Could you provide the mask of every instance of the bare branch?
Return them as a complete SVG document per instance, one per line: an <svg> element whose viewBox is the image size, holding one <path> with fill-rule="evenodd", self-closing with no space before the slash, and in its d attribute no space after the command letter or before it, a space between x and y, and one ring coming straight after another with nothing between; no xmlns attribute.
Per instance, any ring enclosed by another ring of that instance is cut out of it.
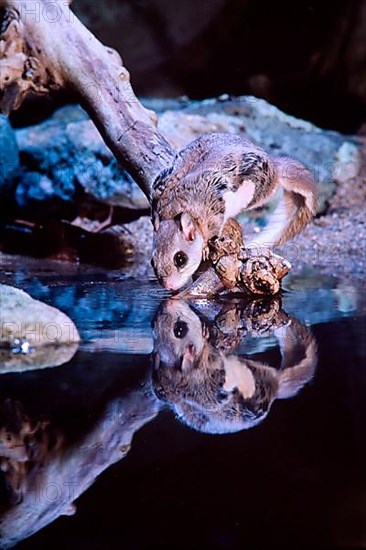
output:
<svg viewBox="0 0 366 550"><path fill-rule="evenodd" d="M151 185L158 173L170 164L175 154L174 150L156 128L156 114L143 107L135 95L130 83L130 76L119 55L113 50L104 46L90 33L69 8L65 1L29 0L25 2L14 0L2 0L0 6L5 8L0 30L0 109L7 114L18 108L29 93L47 93L63 88L71 89L88 112L106 142L118 160L131 174L149 198Z"/></svg>

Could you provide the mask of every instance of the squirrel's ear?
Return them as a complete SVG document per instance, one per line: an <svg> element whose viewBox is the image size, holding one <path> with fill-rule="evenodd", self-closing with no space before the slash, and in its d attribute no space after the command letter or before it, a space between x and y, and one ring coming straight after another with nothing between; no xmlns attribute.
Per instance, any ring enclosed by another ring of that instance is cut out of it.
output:
<svg viewBox="0 0 366 550"><path fill-rule="evenodd" d="M181 229L186 240L189 241L194 241L196 237L196 228L193 220L189 214L184 212L181 216L180 221Z"/></svg>

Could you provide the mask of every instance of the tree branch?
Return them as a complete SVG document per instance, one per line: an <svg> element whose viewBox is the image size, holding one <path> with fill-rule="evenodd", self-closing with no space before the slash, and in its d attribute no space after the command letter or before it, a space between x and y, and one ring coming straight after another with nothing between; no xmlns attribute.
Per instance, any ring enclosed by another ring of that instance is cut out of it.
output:
<svg viewBox="0 0 366 550"><path fill-rule="evenodd" d="M130 76L119 55L113 50L104 46L90 33L69 8L66 1L30 0L24 2L16 0L0 0L0 7L3 11L0 32L0 109L5 115L18 108L29 93L47 93L64 88L71 89L94 122L108 146L125 169L132 175L149 199L152 183L160 171L171 164L175 151L156 128L156 114L143 107L135 95L130 83Z"/></svg>

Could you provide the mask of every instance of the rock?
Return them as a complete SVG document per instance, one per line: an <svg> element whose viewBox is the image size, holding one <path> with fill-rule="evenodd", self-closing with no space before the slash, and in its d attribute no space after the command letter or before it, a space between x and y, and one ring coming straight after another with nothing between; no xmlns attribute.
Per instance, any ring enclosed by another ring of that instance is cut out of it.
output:
<svg viewBox="0 0 366 550"><path fill-rule="evenodd" d="M101 245L103 248L103 242L108 243L108 247L104 247L104 260L108 265L108 256L114 255L115 256L110 262L113 266L113 260L117 257L121 257L124 267L132 266L136 275L139 274L134 270L138 269L142 273L146 273L146 269L150 264L150 259L152 255L153 228L150 218L146 216L142 216L136 221L120 226L113 226L101 232L98 236L101 241Z"/></svg>
<svg viewBox="0 0 366 550"><path fill-rule="evenodd" d="M0 175L0 194L1 194L9 190L13 185L19 174L20 167L19 154L15 133L11 126L7 117L0 115L0 168L1 166Z"/></svg>
<svg viewBox="0 0 366 550"><path fill-rule="evenodd" d="M360 166L360 141L355 137L345 137L335 132L321 129L310 123L286 114L264 100L248 96L236 98L224 96L217 99L198 101L190 101L186 99L168 100L144 100L145 106L154 108L160 115L158 124L161 131L176 148L180 149L200 135L211 132L239 133L247 136L275 156L289 156L299 160L312 171L318 184L319 212L323 212L336 189L336 184L357 173ZM129 175L121 169L85 112L78 107L66 107L56 112L50 120L39 125L16 131L24 170L37 171L52 184L52 189L47 182L47 197L61 198L72 201L79 187L99 201L135 209L144 209L148 207L147 200ZM22 197L23 203L33 198L29 192L24 192L28 185L26 180L20 186L17 197ZM46 180L41 180L44 189Z"/></svg>
<svg viewBox="0 0 366 550"><path fill-rule="evenodd" d="M86 192L102 202L133 209L145 209L150 207L147 199L129 174L122 169L111 152L105 144L93 123L89 120L80 123L74 122L67 125L66 131L67 137L76 157L74 168L74 176L77 182Z"/></svg>
<svg viewBox="0 0 366 550"><path fill-rule="evenodd" d="M77 349L80 338L77 328L70 318L57 309L34 299L22 290L6 285L0 285L1 320L0 327L1 372L17 369L17 371L60 365L71 359Z"/></svg>
<svg viewBox="0 0 366 550"><path fill-rule="evenodd" d="M237 118L221 114L212 113L207 115L193 114L183 111L167 111L159 117L158 126L160 130L174 147L178 150L182 149L190 142L203 134L216 132L243 133L245 128L241 120Z"/></svg>
<svg viewBox="0 0 366 550"><path fill-rule="evenodd" d="M66 202L72 200L74 192L74 189L72 185L66 186L55 186L54 184L47 176L37 172L27 172L22 177L16 189L15 197L17 203L20 208L31 208L40 203L47 203L59 199Z"/></svg>
<svg viewBox="0 0 366 550"><path fill-rule="evenodd" d="M23 168L27 172L40 172L44 188L46 180L51 183L51 188L47 182L47 200L60 200L71 201L75 199L77 191L81 188L96 200L131 209L145 209L149 207L148 201L142 192L129 175L121 168L108 148L105 144L95 126L88 118L87 114L79 107L68 106L59 110L47 121L39 125L26 128L17 131L17 137ZM35 193L38 200L45 191L29 191L29 180L26 174L17 191L17 199L21 201L22 206L29 206L29 201L34 200Z"/></svg>
<svg viewBox="0 0 366 550"><path fill-rule="evenodd" d="M337 162L334 173L334 177L339 183L344 183L348 180L357 176L361 168L361 153L360 148L353 143L348 141L344 141L339 149L336 154L336 158Z"/></svg>
<svg viewBox="0 0 366 550"><path fill-rule="evenodd" d="M141 216L137 221L120 225L114 225L96 233L92 233L88 230L76 240L76 248L74 254L83 263L100 266L106 269L124 269L125 273L131 276L137 276L145 274L151 270L150 261L152 253L152 244L153 228L149 217L145 216Z"/></svg>

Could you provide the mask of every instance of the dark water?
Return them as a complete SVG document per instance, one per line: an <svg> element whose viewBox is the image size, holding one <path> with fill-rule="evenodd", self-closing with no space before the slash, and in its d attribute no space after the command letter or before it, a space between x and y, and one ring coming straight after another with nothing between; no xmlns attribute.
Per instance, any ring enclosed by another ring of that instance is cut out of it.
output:
<svg viewBox="0 0 366 550"><path fill-rule="evenodd" d="M0 279L23 288L36 297L61 309L74 319L84 340L72 360L59 368L0 375L0 468L1 542L4 547L17 544L24 549L55 548L223 548L319 547L366 548L366 415L365 314L363 289L330 279L318 280L306 277L289 280L282 300L199 302L171 301L150 281L121 280L116 274L77 272L67 268L57 274L52 266L36 272L26 266L10 266Z"/></svg>

